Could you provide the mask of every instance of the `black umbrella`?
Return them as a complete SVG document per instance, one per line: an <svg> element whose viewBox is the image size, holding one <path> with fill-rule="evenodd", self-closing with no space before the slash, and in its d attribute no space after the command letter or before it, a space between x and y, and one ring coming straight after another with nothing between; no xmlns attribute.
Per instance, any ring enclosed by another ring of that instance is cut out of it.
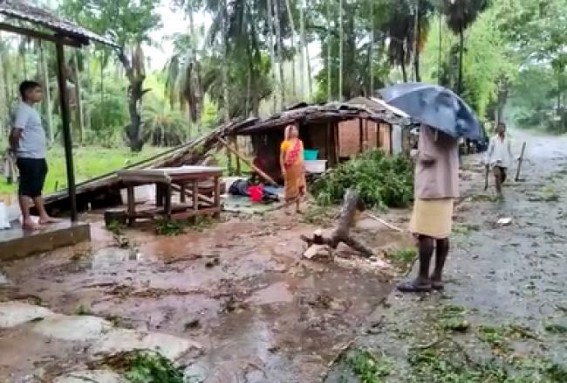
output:
<svg viewBox="0 0 567 383"><path fill-rule="evenodd" d="M403 83L384 88L379 91L383 99L389 104L400 109L417 121L437 129L455 138L463 137L474 140L482 139L483 131L479 120L470 107L458 96L450 90L440 86L421 83Z"/></svg>

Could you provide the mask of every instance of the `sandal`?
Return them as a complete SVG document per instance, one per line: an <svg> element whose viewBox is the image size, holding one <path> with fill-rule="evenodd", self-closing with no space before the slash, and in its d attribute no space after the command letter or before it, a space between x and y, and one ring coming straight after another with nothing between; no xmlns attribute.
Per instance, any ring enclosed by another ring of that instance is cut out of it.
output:
<svg viewBox="0 0 567 383"><path fill-rule="evenodd" d="M398 292L399 291L405 293L412 293L431 292L433 286L429 283L418 283L417 281L413 280L414 281L403 282L397 285Z"/></svg>
<svg viewBox="0 0 567 383"><path fill-rule="evenodd" d="M433 281L432 279L431 285L432 289L437 290L443 290L444 288L444 282L442 281Z"/></svg>

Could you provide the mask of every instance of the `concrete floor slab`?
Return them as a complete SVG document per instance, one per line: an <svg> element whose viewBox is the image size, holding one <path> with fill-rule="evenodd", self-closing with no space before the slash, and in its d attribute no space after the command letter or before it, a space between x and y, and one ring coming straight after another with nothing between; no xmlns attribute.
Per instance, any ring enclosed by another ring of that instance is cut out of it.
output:
<svg viewBox="0 0 567 383"><path fill-rule="evenodd" d="M91 316L77 316L55 315L47 318L33 326L32 330L46 337L62 340L83 342L96 339L112 329L112 324L102 318Z"/></svg>
<svg viewBox="0 0 567 383"><path fill-rule="evenodd" d="M0 270L0 286L6 286L11 285L11 282L4 273Z"/></svg>
<svg viewBox="0 0 567 383"><path fill-rule="evenodd" d="M90 240L90 228L89 224L81 223L73 223L67 220L65 220L56 224L43 226L39 230L29 231L25 231L16 223L12 228L7 230L0 230L0 260L11 260L21 258L43 252L51 251L58 248L73 245L81 242Z"/></svg>
<svg viewBox="0 0 567 383"><path fill-rule="evenodd" d="M159 352L167 358L174 360L191 351L199 351L203 349L202 345L193 341L166 334L142 332L133 330L117 329L107 333L88 350L95 356L102 355L112 355L117 353L131 351L139 349L153 350Z"/></svg>
<svg viewBox="0 0 567 383"><path fill-rule="evenodd" d="M80 371L68 373L62 376L56 378L53 383L84 383L88 382L107 383L127 383L126 379L122 377L118 374L112 371L106 370L91 370L89 371Z"/></svg>
<svg viewBox="0 0 567 383"><path fill-rule="evenodd" d="M28 322L37 319L45 318L54 315L54 313L48 309L43 307L21 302L2 302L0 305L0 328L11 328Z"/></svg>

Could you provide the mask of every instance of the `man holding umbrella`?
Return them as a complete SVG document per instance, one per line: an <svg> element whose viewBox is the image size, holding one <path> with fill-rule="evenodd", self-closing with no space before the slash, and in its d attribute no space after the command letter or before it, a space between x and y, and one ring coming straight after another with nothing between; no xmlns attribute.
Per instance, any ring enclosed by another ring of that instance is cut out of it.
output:
<svg viewBox="0 0 567 383"><path fill-rule="evenodd" d="M450 90L437 86L418 83L407 83L393 86L380 91L385 101L407 113L415 120L421 123L416 160L414 206L409 229L417 241L419 258L418 276L413 280L400 283L397 287L401 292L428 292L434 289L444 289L443 271L449 250L449 237L451 233L454 201L459 195L458 177L459 161L459 138L476 139L481 136L480 123L468 105ZM435 250L435 263L433 273L430 275L430 265Z"/></svg>

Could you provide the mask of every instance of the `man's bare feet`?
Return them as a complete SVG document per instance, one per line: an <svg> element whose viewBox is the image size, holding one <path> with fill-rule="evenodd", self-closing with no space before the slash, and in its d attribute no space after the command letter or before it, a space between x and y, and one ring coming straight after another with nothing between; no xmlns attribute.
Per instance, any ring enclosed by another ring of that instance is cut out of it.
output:
<svg viewBox="0 0 567 383"><path fill-rule="evenodd" d="M45 217L41 217L39 220L39 224L41 225L45 225L52 224L60 222L60 220L47 216Z"/></svg>
<svg viewBox="0 0 567 383"><path fill-rule="evenodd" d="M22 229L28 231L36 230L39 229L39 226L34 222L30 220L31 221L24 221L22 224Z"/></svg>

